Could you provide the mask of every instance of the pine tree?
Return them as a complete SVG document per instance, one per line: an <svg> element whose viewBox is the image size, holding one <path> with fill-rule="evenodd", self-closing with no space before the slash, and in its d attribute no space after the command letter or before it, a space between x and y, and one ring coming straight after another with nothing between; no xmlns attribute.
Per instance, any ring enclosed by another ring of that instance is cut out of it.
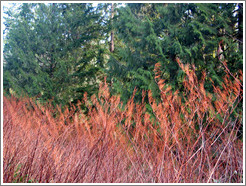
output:
<svg viewBox="0 0 246 186"><path fill-rule="evenodd" d="M13 11L9 10L7 14L5 26L7 27L5 40L4 51L4 58L5 62L4 67L4 82L5 88L11 88L18 94L23 94L24 92L32 96L36 95L41 92L41 88L40 84L44 82L44 77L41 76L42 73L40 68L35 57L35 53L32 52L33 42L35 40L36 36L33 30L34 15L30 9L37 5L33 4L24 4L17 10L19 14Z"/></svg>
<svg viewBox="0 0 246 186"><path fill-rule="evenodd" d="M118 14L114 21L114 27L116 31L115 37L118 45L115 45L115 50L114 54L112 54L108 64L109 66L109 77L114 79L114 91L122 94L122 98L126 100L131 96L135 86L138 90L136 94L136 99L141 101L141 91L151 89L156 91L158 88L154 80L154 74L153 70L154 68L154 64L163 58L163 56L160 50L160 42L156 40L157 36L151 28L153 26L150 20L145 16L143 16L142 9L146 6L141 6L144 4L130 4L125 7L118 8ZM160 53L157 56L156 53Z"/></svg>
<svg viewBox="0 0 246 186"><path fill-rule="evenodd" d="M153 4L131 3L119 9L117 19L114 24L116 32L116 36L122 45L116 47L115 53L111 57L109 64L111 77L116 78L115 91L123 94L123 97L129 98L135 86L140 89L151 89L154 93L156 89L156 84L153 77L153 67L159 61L162 65L162 78L166 80L174 89L181 88L184 74L176 62L176 58L179 57L183 63L188 63L196 65L196 73L198 77L201 77L203 71L206 71L207 77L205 86L208 91L212 89L209 79L210 77L217 84L224 80L221 79L225 73L225 69L219 58L223 56L227 61L228 67L233 74L242 68L242 52L238 50L238 40L240 29L236 28L241 13L234 14L237 5L236 3L204 4ZM221 54L216 52L221 48ZM146 73L151 74L146 77ZM124 86L123 90L119 89Z"/></svg>
<svg viewBox="0 0 246 186"><path fill-rule="evenodd" d="M111 83L112 93L119 93L125 101L129 99L135 87L137 88L136 99L140 101L142 90L152 90L153 96L158 100L159 90L155 78L154 67L157 62L161 64L162 78L175 89L182 88L184 73L177 63L175 58L179 57L183 63L195 64L197 77L201 77L203 70L207 73L205 88L211 90L210 77L218 86L225 72L225 67L221 60L223 57L227 62L228 69L234 74L243 67L242 49L243 37L243 5L239 3L211 3L207 4L179 3L168 4L164 3L130 3L123 6L102 3L95 7L90 4L83 3L37 4L21 4L18 11L7 11L5 36L4 41L4 87L7 92L14 92L19 95L25 93L32 97L37 95L43 100L53 99L57 103L65 104L71 101L75 102L82 97L85 91L92 95L96 91L100 80L106 74Z"/></svg>
<svg viewBox="0 0 246 186"><path fill-rule="evenodd" d="M11 13L12 19L6 19L6 34L4 50L4 59L6 62L4 66L4 84L7 91L13 90L18 95L24 93L31 97L36 96L45 101L51 99L56 103L66 104L71 101L75 101L82 97L84 91L89 91L92 95L96 89L98 83L97 77L101 70L104 62L103 55L103 49L100 45L100 42L103 37L101 19L102 12L100 7L96 9L90 4L47 4L32 4L24 3L19 8L20 12Z"/></svg>

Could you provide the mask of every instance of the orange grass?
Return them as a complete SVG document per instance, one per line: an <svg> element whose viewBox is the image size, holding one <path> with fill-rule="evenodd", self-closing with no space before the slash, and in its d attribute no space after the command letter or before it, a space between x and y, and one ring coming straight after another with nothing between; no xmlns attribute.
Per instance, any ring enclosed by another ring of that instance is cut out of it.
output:
<svg viewBox="0 0 246 186"><path fill-rule="evenodd" d="M214 87L213 95L204 90L205 72L201 80L197 79L193 67L183 64L178 58L177 61L186 74L184 81L185 92L173 92L170 87L165 84L165 80L160 79L160 64L156 64L155 70L156 74L156 81L161 91L161 102L159 103L151 96L151 92L143 92L143 97L147 95L155 117L146 112L145 103L134 103L134 94L124 107L119 96L111 96L106 82L101 84L98 95L94 95L89 99L85 93L82 103L86 105L88 109L87 115L79 108L80 104L67 108L62 112L59 107L54 108L50 105L42 106L27 98L19 100L13 97L9 98L4 97L3 104L4 113L3 130L3 182L73 183L91 183L95 182L106 183L138 183L159 182L163 183L224 182L243 182L243 142L236 137L242 120L242 113L233 119L232 114L242 98L242 87L240 83L242 79L242 72L238 78L231 81L228 73L224 80L223 88ZM214 95L216 101L211 101Z"/></svg>

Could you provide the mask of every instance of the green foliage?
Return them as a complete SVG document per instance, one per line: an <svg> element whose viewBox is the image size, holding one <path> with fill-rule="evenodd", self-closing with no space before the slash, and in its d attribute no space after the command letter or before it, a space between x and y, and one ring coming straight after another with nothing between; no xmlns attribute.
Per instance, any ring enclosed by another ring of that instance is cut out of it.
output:
<svg viewBox="0 0 246 186"><path fill-rule="evenodd" d="M142 90L152 90L154 98L159 99L159 90L155 79L154 66L157 62L161 64L161 78L165 79L167 84L171 85L173 89L182 89L183 73L176 61L178 56L184 64L194 64L196 68L196 75L200 78L204 70L207 75L205 82L205 87L209 92L213 88L209 81L210 77L216 85L220 85L225 74L225 68L218 56L219 43L221 43L222 57L227 60L227 65L232 74L243 68L242 35L243 31L242 16L243 5L234 3L208 3L204 4L182 3L175 4L159 3L130 3L123 6L115 5L113 19L111 15L110 4L100 3L95 7L87 3L54 3L50 4L22 3L17 10L11 9L6 10L4 37L4 87L6 92L18 95L26 94L31 97L37 97L41 101L53 100L54 103L63 105L80 100L85 92L91 95L97 92L99 82L106 76L111 89L111 94L120 94L125 104L132 94L135 87L137 88L135 100L141 101ZM114 41L115 49L113 53L109 51L110 32L114 30Z"/></svg>
<svg viewBox="0 0 246 186"><path fill-rule="evenodd" d="M19 8L19 13L10 12L12 19L6 19L6 34L4 50L4 58L6 62L4 65L4 85L7 90L13 89L17 95L21 95L26 94L31 97L36 96L41 100L52 100L56 103L66 104L81 98L83 94L81 87L85 92L93 84L93 90L97 85L97 76L104 62L103 55L103 48L98 44L102 37L100 32L103 28L100 22L102 11L99 9L95 10L90 4L41 4L30 4L24 3Z"/></svg>
<svg viewBox="0 0 246 186"><path fill-rule="evenodd" d="M224 57L228 62L228 67L233 74L243 67L242 52L238 51L238 43L235 36L238 32L236 26L238 22L237 18L241 10L236 9L237 3L205 4L131 4L131 3L119 9L119 14L114 23L115 30L117 30L117 41L122 43L112 55L109 64L109 71L110 77L118 78L120 81L131 85L125 86L129 87L134 84L124 96L129 96L125 99L128 99L135 86L144 89L150 89L155 93L156 89L145 85L153 81L153 76L147 76L139 73L139 69L151 72L155 64L159 61L162 65L162 78L166 79L168 84L170 84L175 88L182 88L182 75L181 70L177 64L176 57L180 57L183 63L188 63L195 64L197 77L201 77L203 71L207 72L207 77L205 86L207 90L213 90L208 78L212 78L216 85L219 85L222 80L221 78L224 74L224 67L218 58L217 53L219 42L223 41L223 53ZM115 89L121 88L121 86L115 86ZM136 79L139 79L136 84Z"/></svg>

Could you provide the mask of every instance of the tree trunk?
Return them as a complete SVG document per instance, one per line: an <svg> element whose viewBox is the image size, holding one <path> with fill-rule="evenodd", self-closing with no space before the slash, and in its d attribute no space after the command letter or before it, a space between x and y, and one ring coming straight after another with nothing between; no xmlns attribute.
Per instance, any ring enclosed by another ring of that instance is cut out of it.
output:
<svg viewBox="0 0 246 186"><path fill-rule="evenodd" d="M114 52L114 32L112 26L112 24L114 16L114 3L112 3L111 6L111 37L110 48L110 52Z"/></svg>
<svg viewBox="0 0 246 186"><path fill-rule="evenodd" d="M243 3L239 3L238 6L238 38L237 38L239 42L239 51L243 53Z"/></svg>

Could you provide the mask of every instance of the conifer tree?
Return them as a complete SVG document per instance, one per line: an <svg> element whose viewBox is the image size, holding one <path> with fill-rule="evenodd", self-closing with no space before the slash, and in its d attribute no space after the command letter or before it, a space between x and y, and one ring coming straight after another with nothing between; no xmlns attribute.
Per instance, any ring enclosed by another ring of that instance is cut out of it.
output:
<svg viewBox="0 0 246 186"><path fill-rule="evenodd" d="M233 74L243 67L242 52L238 50L238 38L241 30L235 27L240 21L240 13L235 14L237 3L223 3L217 4L213 3L205 4L194 4L190 3L182 4L181 3L165 4L131 3L119 9L117 19L114 23L117 38L121 42L121 46L116 46L115 54L111 56L109 64L111 77L115 78L115 91L121 93L125 97L129 98L135 87L142 89L151 89L155 94L156 88L156 84L153 77L153 67L159 61L162 65L162 78L167 80L168 83L172 85L174 89L181 88L184 73L177 64L176 59L178 56L185 63L195 64L198 77L201 77L202 71L206 71L207 77L205 86L208 91L212 89L209 79L210 77L217 84L221 83L225 68L221 62L220 57L223 56L227 61L228 67ZM221 55L216 51L221 48ZM124 87L122 91L120 87Z"/></svg>
<svg viewBox="0 0 246 186"><path fill-rule="evenodd" d="M66 104L71 101L75 101L82 97L84 90L93 94L98 83L96 78L104 61L102 54L103 50L99 43L102 37L101 11L100 7L96 9L90 4L77 3L75 4L35 4L24 3L19 8L19 12L8 12L10 15L6 19L6 34L4 50L4 59L6 62L4 65L4 84L7 91L13 90L18 95L25 93L29 96L38 96L42 100L52 99L56 103Z"/></svg>
<svg viewBox="0 0 246 186"><path fill-rule="evenodd" d="M31 96L36 95L42 91L41 84L45 82L45 77L41 76L42 72L33 52L34 41L37 37L33 29L34 27L34 15L30 8L37 6L34 4L23 4L18 10L19 13L14 13L13 9L6 12L7 16L5 25L7 29L5 31L6 33L4 49L4 58L5 62L4 67L4 80L5 88L12 89L18 94L20 94L24 92Z"/></svg>
<svg viewBox="0 0 246 186"><path fill-rule="evenodd" d="M37 96L44 100L54 99L55 102L65 104L71 101L75 102L82 97L84 92L91 94L95 93L99 82L105 74L111 82L112 93L119 93L125 102L129 99L135 87L137 88L136 99L140 101L142 90L152 90L153 96L158 99L159 95L159 90L155 80L154 67L157 62L161 64L162 78L175 89L182 88L182 84L184 73L177 63L175 58L179 57L183 63L190 63L196 65L196 73L199 78L205 70L207 75L205 86L207 90L212 89L209 78L219 85L225 72L225 67L221 60L223 57L227 62L228 69L234 74L243 67L242 51L243 37L243 5L239 3L211 3L207 4L179 3L130 3L123 6L100 3L95 7L87 3L63 3L41 4L25 3L20 5L18 11L7 11L4 44L4 87L7 92L14 92L18 95L25 93L32 97Z"/></svg>

